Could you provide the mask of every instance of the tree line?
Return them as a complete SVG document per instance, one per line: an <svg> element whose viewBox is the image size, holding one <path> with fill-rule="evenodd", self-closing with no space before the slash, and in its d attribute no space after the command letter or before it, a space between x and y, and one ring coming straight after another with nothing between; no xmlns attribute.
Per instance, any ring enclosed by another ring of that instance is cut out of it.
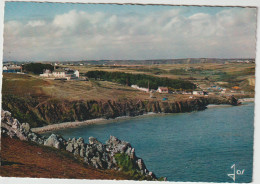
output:
<svg viewBox="0 0 260 184"><path fill-rule="evenodd" d="M91 78L97 80L102 80L114 82L129 86L133 85L137 85L140 87L148 88L148 82L149 84L149 88L157 90L159 86L168 87L170 87L174 89L183 89L187 90L196 88L196 85L188 81L177 79L171 79L164 77L156 77L148 75L142 74L133 74L121 72L116 72L96 71L90 71L85 74L86 77Z"/></svg>
<svg viewBox="0 0 260 184"><path fill-rule="evenodd" d="M26 64L22 66L23 71L25 72L37 74L41 74L44 72L42 71L48 69L52 71L54 70L54 66L53 66L50 64L34 63L28 63L30 64Z"/></svg>

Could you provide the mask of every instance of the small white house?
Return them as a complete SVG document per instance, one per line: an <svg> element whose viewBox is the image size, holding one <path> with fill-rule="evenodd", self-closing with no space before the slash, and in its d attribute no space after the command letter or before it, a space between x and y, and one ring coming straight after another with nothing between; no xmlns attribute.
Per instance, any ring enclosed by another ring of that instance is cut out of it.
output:
<svg viewBox="0 0 260 184"><path fill-rule="evenodd" d="M169 93L169 91L167 87L158 87L158 90L156 90L160 93Z"/></svg>
<svg viewBox="0 0 260 184"><path fill-rule="evenodd" d="M52 77L52 72L50 70L46 69L43 73L44 74L40 74L40 77Z"/></svg>
<svg viewBox="0 0 260 184"><path fill-rule="evenodd" d="M202 91L193 91L193 95L204 95L204 92Z"/></svg>
<svg viewBox="0 0 260 184"><path fill-rule="evenodd" d="M76 70L75 69L74 74L78 79L79 77L79 72L80 71Z"/></svg>

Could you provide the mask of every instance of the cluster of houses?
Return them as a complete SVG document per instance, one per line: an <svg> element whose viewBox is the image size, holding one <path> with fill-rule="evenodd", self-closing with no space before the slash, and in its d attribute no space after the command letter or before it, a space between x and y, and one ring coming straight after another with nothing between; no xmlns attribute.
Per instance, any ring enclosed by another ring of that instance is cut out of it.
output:
<svg viewBox="0 0 260 184"><path fill-rule="evenodd" d="M3 68L3 73L18 73L22 72L22 67L17 65L4 65Z"/></svg>
<svg viewBox="0 0 260 184"><path fill-rule="evenodd" d="M157 91L153 90L149 90L149 88L146 88L140 87L137 85L131 85L131 87L141 91L148 92L154 92L165 93L169 93L169 89L166 87L158 87Z"/></svg>
<svg viewBox="0 0 260 184"><path fill-rule="evenodd" d="M224 88L218 86L212 85L214 86L209 86L211 87L207 88L207 92L208 91L212 93L217 93L217 94L221 93L222 94L227 92L227 90L228 89Z"/></svg>
<svg viewBox="0 0 260 184"><path fill-rule="evenodd" d="M250 63L250 61L248 60L238 60L235 62L240 63Z"/></svg>
<svg viewBox="0 0 260 184"><path fill-rule="evenodd" d="M68 68L62 69L64 68L60 68L58 69L54 69L52 72L49 70L48 69L44 70L43 74L40 74L40 77L43 77L51 79L58 79L62 80L60 79L69 80L75 80L79 79L80 75L79 76L79 71L77 70L72 70Z"/></svg>
<svg viewBox="0 0 260 184"><path fill-rule="evenodd" d="M170 91L168 87L157 87L159 88L155 91L156 90L149 90L149 88L146 88L140 87L136 85L131 85L131 87L141 91L148 92L157 92L163 94L170 94L168 93L177 94L185 94L189 95L187 94L192 95L208 95L208 92L204 91Z"/></svg>

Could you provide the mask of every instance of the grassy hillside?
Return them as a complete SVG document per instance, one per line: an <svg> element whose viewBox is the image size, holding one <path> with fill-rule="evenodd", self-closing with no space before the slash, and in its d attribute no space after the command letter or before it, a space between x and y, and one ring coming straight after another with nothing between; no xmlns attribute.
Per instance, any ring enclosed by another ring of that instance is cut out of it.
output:
<svg viewBox="0 0 260 184"><path fill-rule="evenodd" d="M150 65L133 65L129 66L125 65L119 66L108 66L104 65L96 66L71 66L75 69L77 69L83 74L90 71L95 71L97 70L109 72L122 72L134 74L144 74L159 77L166 77L172 79L184 79L201 84L213 85L217 85L218 82L221 86L231 88L234 86L240 86L242 90L247 91L254 92L255 64L253 63L198 63L196 64L172 64ZM221 84L221 82L226 82L224 83Z"/></svg>
<svg viewBox="0 0 260 184"><path fill-rule="evenodd" d="M25 177L48 178L64 178L71 179L69 178L80 179L115 179L120 180L133 179L129 175L111 170L99 170L85 165L81 162L74 158L74 155L65 151L58 150L54 148L39 145L25 141L21 141L17 139L12 139L8 137L2 137L1 142L1 157L0 176L7 177Z"/></svg>
<svg viewBox="0 0 260 184"><path fill-rule="evenodd" d="M67 81L53 80L43 79L35 75L9 74L5 73L7 74L3 74L3 85L2 92L3 96L10 95L20 97L37 99L41 102L49 99L74 100L104 100L122 98L128 98L132 99L137 97L142 99L148 97L144 93L127 86L117 84L112 82L104 81L92 81L94 80L87 81Z"/></svg>

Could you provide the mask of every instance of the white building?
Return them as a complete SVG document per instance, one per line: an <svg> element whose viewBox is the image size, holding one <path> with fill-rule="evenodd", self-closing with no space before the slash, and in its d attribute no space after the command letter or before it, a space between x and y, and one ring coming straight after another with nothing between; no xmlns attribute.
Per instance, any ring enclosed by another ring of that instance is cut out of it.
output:
<svg viewBox="0 0 260 184"><path fill-rule="evenodd" d="M193 95L204 95L204 92L202 91L193 91Z"/></svg>
<svg viewBox="0 0 260 184"><path fill-rule="evenodd" d="M69 70L65 70L61 68L60 69L56 69L52 72L49 70L45 70L43 74L40 74L40 77L52 78L59 79L65 79L69 80L74 79L78 79L80 75L78 70L73 70L67 69Z"/></svg>
<svg viewBox="0 0 260 184"><path fill-rule="evenodd" d="M17 65L11 65L5 66L4 64L3 69L3 73L20 73L22 71L22 67Z"/></svg>
<svg viewBox="0 0 260 184"><path fill-rule="evenodd" d="M45 70L43 74L40 74L40 77L52 77L52 72L51 71L47 69L48 70Z"/></svg>
<svg viewBox="0 0 260 184"><path fill-rule="evenodd" d="M66 76L65 72L67 72L65 70L61 69L55 69L52 73L52 75L56 78L65 78Z"/></svg>
<svg viewBox="0 0 260 184"><path fill-rule="evenodd" d="M167 87L158 87L158 90L156 90L160 93L169 93L169 91Z"/></svg>
<svg viewBox="0 0 260 184"><path fill-rule="evenodd" d="M74 73L77 78L79 78L79 74L80 75L78 70L75 70Z"/></svg>

